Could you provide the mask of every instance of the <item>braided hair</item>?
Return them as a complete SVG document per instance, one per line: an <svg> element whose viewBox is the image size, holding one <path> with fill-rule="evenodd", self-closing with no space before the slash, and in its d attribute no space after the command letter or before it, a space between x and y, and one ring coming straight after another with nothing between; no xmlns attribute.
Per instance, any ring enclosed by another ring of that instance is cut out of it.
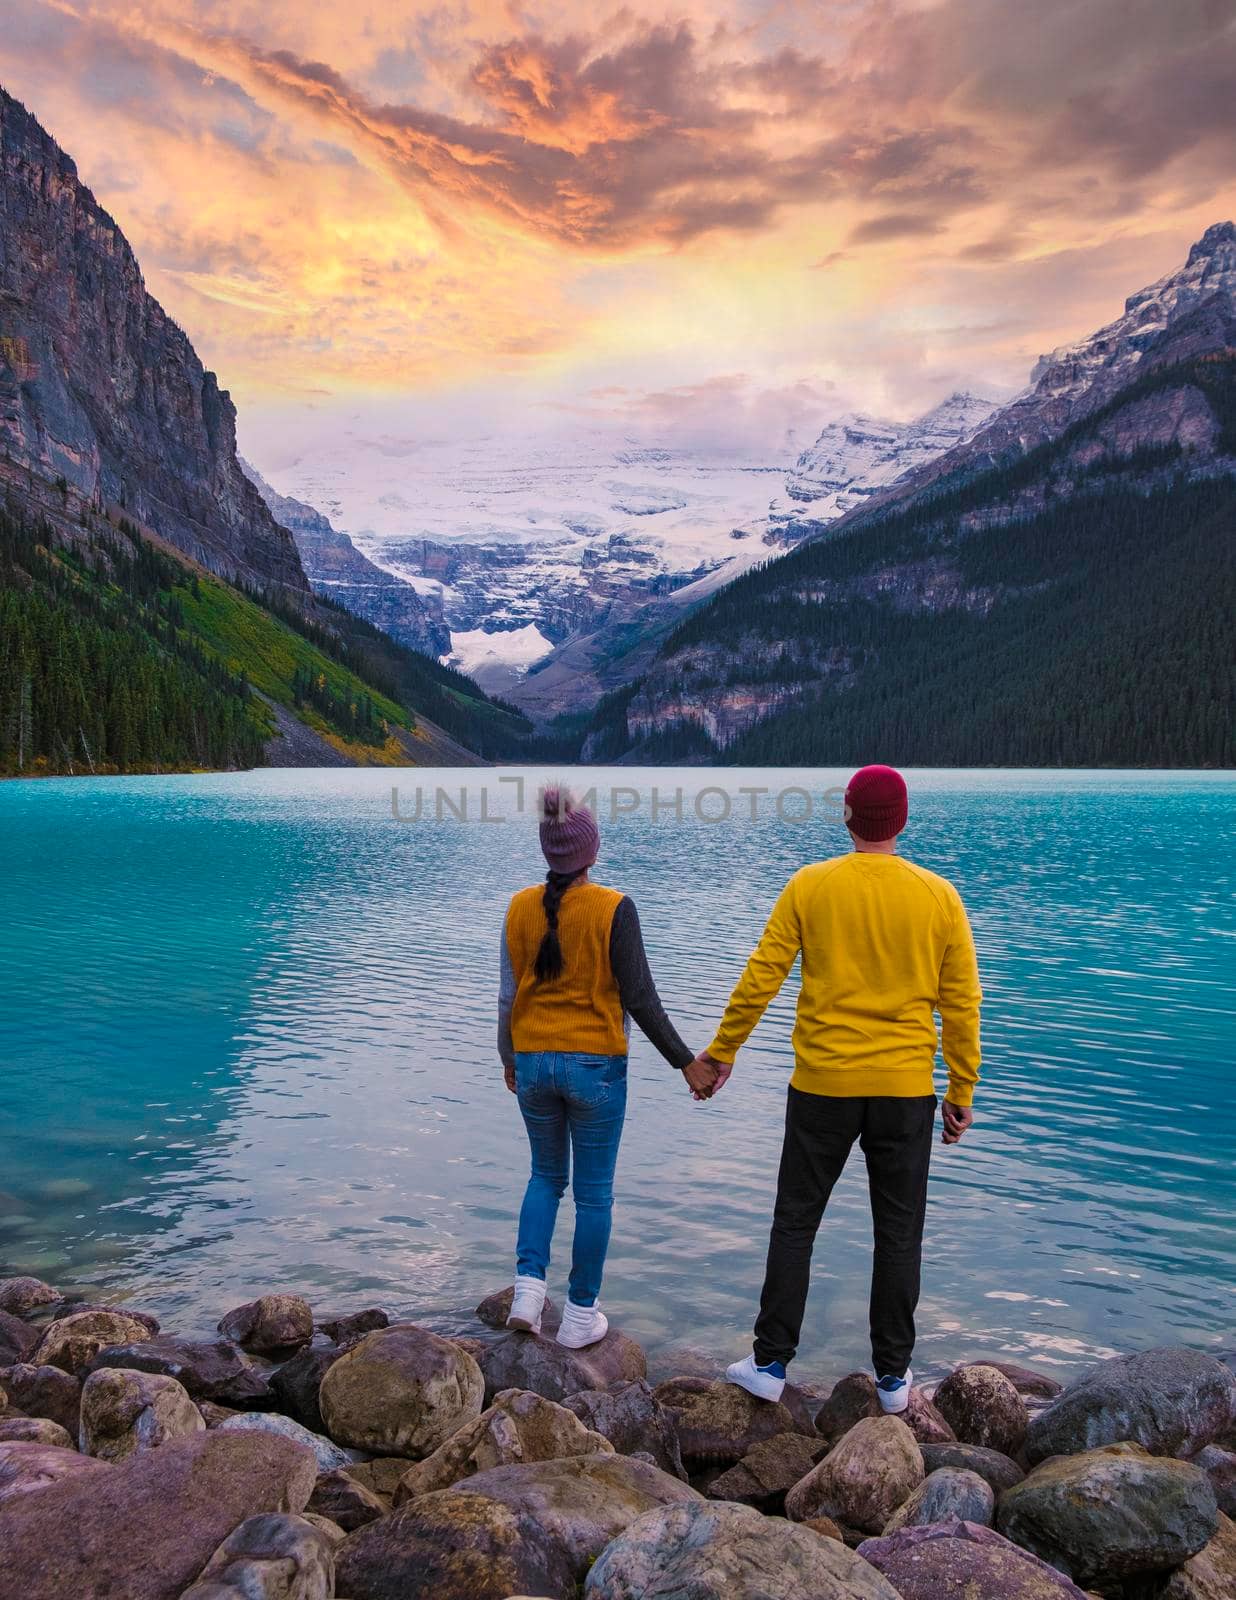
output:
<svg viewBox="0 0 1236 1600"><path fill-rule="evenodd" d="M571 873L551 870L547 873L542 902L548 925L535 957L534 974L538 983L552 981L561 975L563 968L563 956L558 933L558 916L561 900L567 889L589 869L585 866Z"/></svg>

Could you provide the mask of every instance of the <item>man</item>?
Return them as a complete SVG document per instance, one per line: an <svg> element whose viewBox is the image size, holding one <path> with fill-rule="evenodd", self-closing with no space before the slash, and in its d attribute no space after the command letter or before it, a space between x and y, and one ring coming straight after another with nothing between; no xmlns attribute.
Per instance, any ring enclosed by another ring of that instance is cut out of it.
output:
<svg viewBox="0 0 1236 1600"><path fill-rule="evenodd" d="M971 930L959 894L949 882L896 854L896 841L907 821L906 783L894 769L876 764L857 771L845 790L846 820L854 851L801 869L789 880L735 989L712 1044L697 1059L717 1070L714 1092L729 1078L735 1058L801 952L802 983L793 1038L795 1057L766 1272L752 1355L728 1367L727 1379L763 1399L778 1400L799 1342L814 1242L827 1201L857 1138L866 1160L875 1234L870 1316L873 1361L881 1409L902 1413L909 1404L927 1181L936 1105L932 1064L940 1041L950 1078L943 1113L943 1143L956 1144L973 1121L971 1102L980 1066L979 1021L981 993ZM935 1010L942 1022L942 1041L936 1040Z"/></svg>

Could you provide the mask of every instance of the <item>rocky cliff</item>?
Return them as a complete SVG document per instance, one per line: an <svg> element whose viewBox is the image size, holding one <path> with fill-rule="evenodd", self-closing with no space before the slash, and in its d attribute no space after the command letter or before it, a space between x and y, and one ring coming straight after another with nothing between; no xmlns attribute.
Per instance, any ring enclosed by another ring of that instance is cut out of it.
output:
<svg viewBox="0 0 1236 1600"><path fill-rule="evenodd" d="M121 511L219 575L290 599L309 598L309 587L291 534L277 524L237 460L234 406L212 372L205 370L186 335L148 293L135 257L119 228L80 181L73 162L25 108L0 89L0 474L11 493L46 510L58 488L66 505L74 494L103 512Z"/></svg>

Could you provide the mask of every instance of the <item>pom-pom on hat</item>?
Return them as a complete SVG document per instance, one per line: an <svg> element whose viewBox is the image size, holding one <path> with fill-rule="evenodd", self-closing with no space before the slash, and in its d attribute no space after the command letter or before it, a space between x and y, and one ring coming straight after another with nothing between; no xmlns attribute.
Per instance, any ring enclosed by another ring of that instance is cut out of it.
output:
<svg viewBox="0 0 1236 1600"><path fill-rule="evenodd" d="M894 837L904 829L908 814L908 796L906 784L900 773L886 765L867 765L855 773L846 788L847 825L852 833L869 842L880 842Z"/></svg>
<svg viewBox="0 0 1236 1600"><path fill-rule="evenodd" d="M600 838L598 825L592 811L568 791L554 786L545 788L542 797L542 818L539 829L541 847L550 870L565 873L577 873L594 864L599 851Z"/></svg>

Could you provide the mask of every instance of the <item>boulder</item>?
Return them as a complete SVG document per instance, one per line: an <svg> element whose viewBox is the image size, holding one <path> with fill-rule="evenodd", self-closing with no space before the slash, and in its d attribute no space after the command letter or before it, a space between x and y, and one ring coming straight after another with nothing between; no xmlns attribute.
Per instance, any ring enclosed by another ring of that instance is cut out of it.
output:
<svg viewBox="0 0 1236 1600"><path fill-rule="evenodd" d="M923 1459L919 1445L908 1428L897 1416L863 1419L844 1435L831 1452L793 1487L786 1496L786 1514L791 1520L801 1521L823 1514L832 1518L844 1531L852 1529L870 1533L881 1531L895 1510L912 1494L924 1477Z"/></svg>
<svg viewBox="0 0 1236 1600"><path fill-rule="evenodd" d="M1205 1471L1214 1489L1219 1510L1229 1518L1236 1517L1236 1453L1213 1446L1207 1446L1193 1458L1194 1464Z"/></svg>
<svg viewBox="0 0 1236 1600"><path fill-rule="evenodd" d="M744 1504L702 1504L665 1505L640 1517L606 1547L590 1572L583 1592L587 1600L754 1600L900 1600L895 1589L872 1567L840 1543L799 1526L764 1516Z"/></svg>
<svg viewBox="0 0 1236 1600"><path fill-rule="evenodd" d="M901 1600L1088 1600L1082 1590L1058 1571L989 1528L960 1520L905 1528L893 1534L868 1540L858 1546L858 1554L888 1578Z"/></svg>
<svg viewBox="0 0 1236 1600"><path fill-rule="evenodd" d="M981 1365L993 1368L1011 1381L1022 1397L1039 1401L1051 1401L1063 1391L1063 1385L1055 1378L1032 1369L998 1359L985 1359L981 1361L964 1363L963 1365Z"/></svg>
<svg viewBox="0 0 1236 1600"><path fill-rule="evenodd" d="M147 1338L155 1337L160 1331L160 1321L152 1314L124 1306L118 1306L105 1303L66 1301L65 1308L61 1313L61 1317L87 1312L105 1312L124 1316L144 1329Z"/></svg>
<svg viewBox="0 0 1236 1600"><path fill-rule="evenodd" d="M253 1431L275 1434L303 1445L312 1451L319 1473L335 1470L357 1461L357 1452L339 1446L323 1435L313 1432L292 1419L275 1413L239 1413L218 1424L218 1431L225 1433Z"/></svg>
<svg viewBox="0 0 1236 1600"><path fill-rule="evenodd" d="M476 1362L449 1341L412 1324L399 1324L369 1334L330 1366L321 1382L319 1400L327 1433L337 1442L382 1455L402 1455L418 1460L430 1455L455 1431L481 1414L486 1383Z"/></svg>
<svg viewBox="0 0 1236 1600"><path fill-rule="evenodd" d="M195 1584L184 1592L183 1600L332 1600L334 1593L335 1541L303 1517L284 1513L265 1513L248 1518L227 1537L212 1556Z"/></svg>
<svg viewBox="0 0 1236 1600"><path fill-rule="evenodd" d="M120 1312L109 1310L87 1310L72 1313L56 1319L46 1327L31 1357L32 1364L54 1366L75 1375L83 1374L99 1351L106 1346L145 1341L149 1335L144 1324Z"/></svg>
<svg viewBox="0 0 1236 1600"><path fill-rule="evenodd" d="M389 1500L378 1496L341 1469L319 1474L307 1509L331 1520L346 1532L351 1532L387 1514L390 1509Z"/></svg>
<svg viewBox="0 0 1236 1600"><path fill-rule="evenodd" d="M1205 1548L1173 1572L1156 1600L1231 1600L1236 1594L1236 1524L1221 1512L1217 1532Z"/></svg>
<svg viewBox="0 0 1236 1600"><path fill-rule="evenodd" d="M815 1426L820 1435L830 1443L835 1443L859 1421L868 1418L879 1418L885 1414L880 1406L874 1378L867 1372L855 1372L839 1380L822 1406L815 1412ZM929 1398L915 1386L911 1391L908 1408L900 1416L920 1444L953 1441L953 1430Z"/></svg>
<svg viewBox="0 0 1236 1600"><path fill-rule="evenodd" d="M989 1484L997 1497L1024 1478L1025 1472L1016 1462L997 1451L974 1445L957 1443L923 1444L921 1448L926 1473L930 1474L944 1467L957 1468L972 1471Z"/></svg>
<svg viewBox="0 0 1236 1600"><path fill-rule="evenodd" d="M486 1401L506 1388L522 1388L556 1401L583 1390L604 1389L646 1377L646 1361L641 1347L613 1326L599 1343L577 1351L559 1345L550 1337L519 1332L509 1333L488 1346L477 1358L484 1376Z"/></svg>
<svg viewBox="0 0 1236 1600"><path fill-rule="evenodd" d="M1025 1404L1013 1383L994 1366L971 1365L957 1368L935 1391L934 1404L960 1442L997 1450L1007 1456L1015 1457L1024 1445L1029 1419Z"/></svg>
<svg viewBox="0 0 1236 1600"><path fill-rule="evenodd" d="M1138 1444L1122 1443L1047 1461L999 1499L996 1522L1001 1533L1060 1569L1082 1585L1168 1570L1198 1553L1216 1533L1219 1513L1207 1474L1191 1463L1149 1456Z"/></svg>
<svg viewBox="0 0 1236 1600"><path fill-rule="evenodd" d="M118 1369L101 1369L88 1376L82 1389L79 1437L80 1449L89 1456L116 1463L135 1453L163 1446L170 1440L205 1430L205 1421L181 1384L172 1378L156 1374Z"/></svg>
<svg viewBox="0 0 1236 1600"><path fill-rule="evenodd" d="M25 1276L0 1279L0 1311L23 1318L39 1307L58 1303L64 1298L59 1292L44 1282L33 1277Z"/></svg>
<svg viewBox="0 0 1236 1600"><path fill-rule="evenodd" d="M304 1347L271 1374L268 1381L278 1408L314 1432L321 1433L326 1431L320 1407L320 1385L325 1373L344 1351L336 1343L325 1347L315 1344Z"/></svg>
<svg viewBox="0 0 1236 1600"><path fill-rule="evenodd" d="M562 1403L589 1428L607 1438L619 1454L646 1454L660 1468L682 1479L686 1477L673 1415L654 1395L646 1380L640 1379L608 1390L587 1390L566 1396Z"/></svg>
<svg viewBox="0 0 1236 1600"><path fill-rule="evenodd" d="M0 1309L0 1367L26 1362L40 1341L40 1331L16 1316Z"/></svg>
<svg viewBox="0 0 1236 1600"><path fill-rule="evenodd" d="M390 1318L387 1312L379 1308L366 1308L355 1312L328 1316L318 1320L318 1329L334 1344L347 1348L366 1334L390 1326Z"/></svg>
<svg viewBox="0 0 1236 1600"><path fill-rule="evenodd" d="M192 1341L161 1337L149 1341L104 1346L89 1365L92 1371L109 1368L144 1371L175 1378L193 1399L240 1407L270 1406L273 1398L270 1385L236 1346L226 1341Z"/></svg>
<svg viewBox="0 0 1236 1600"><path fill-rule="evenodd" d="M1054 1455L1074 1454L1124 1440L1139 1443L1154 1455L1190 1457L1228 1431L1236 1417L1236 1374L1214 1357L1187 1349L1165 1348L1104 1360L1076 1380L1030 1423L1025 1446L1026 1458L1035 1463Z"/></svg>
<svg viewBox="0 0 1236 1600"><path fill-rule="evenodd" d="M377 1457L340 1469L363 1486L386 1501L388 1509L398 1484L408 1469L408 1459L403 1457Z"/></svg>
<svg viewBox="0 0 1236 1600"><path fill-rule="evenodd" d="M500 1600L517 1593L554 1597L573 1594L599 1553L643 1513L663 1504L699 1501L692 1489L656 1468L613 1453L499 1468L478 1474L455 1487L424 1495L350 1535L337 1552L338 1591L354 1600Z"/></svg>
<svg viewBox="0 0 1236 1600"><path fill-rule="evenodd" d="M716 1466L724 1468L738 1463L757 1443L783 1433L799 1433L805 1437L816 1438L812 1423L798 1420L783 1402L770 1403L750 1395L746 1390L722 1380L684 1394L681 1409L675 1409L670 1398L682 1457L689 1470Z"/></svg>
<svg viewBox="0 0 1236 1600"><path fill-rule="evenodd" d="M63 1426L49 1419L38 1417L21 1417L13 1416L0 1420L0 1442L29 1442L55 1446L64 1449L77 1449L76 1441Z"/></svg>
<svg viewBox="0 0 1236 1600"><path fill-rule="evenodd" d="M475 1309L475 1314L482 1323L495 1330L505 1330L513 1299L514 1285L509 1286L486 1296ZM547 1295L543 1304L542 1319L542 1333L555 1334L561 1322L561 1314L553 1300Z"/></svg>
<svg viewBox="0 0 1236 1600"><path fill-rule="evenodd" d="M293 1350L308 1343L313 1338L314 1326L312 1312L308 1302L299 1295L281 1293L263 1296L252 1302L244 1304L227 1313L218 1323L218 1331L226 1338L255 1353L272 1354Z"/></svg>
<svg viewBox="0 0 1236 1600"><path fill-rule="evenodd" d="M10 1507L17 1499L35 1492L42 1492L65 1479L104 1470L107 1464L81 1455L77 1450L35 1441L7 1441L0 1444L0 1504L6 1516ZM6 1569L0 1561L0 1572Z"/></svg>
<svg viewBox="0 0 1236 1600"><path fill-rule="evenodd" d="M21 1600L174 1600L200 1573L225 1538L247 1518L268 1511L299 1511L306 1505L315 1480L313 1457L300 1446L268 1435L204 1432L169 1442L158 1450L139 1453L114 1466L75 1455L87 1470L7 1504L0 1518L0 1572L22 1572Z"/></svg>
<svg viewBox="0 0 1236 1600"><path fill-rule="evenodd" d="M397 1506L424 1494L449 1487L476 1474L504 1465L612 1453L614 1446L600 1434L587 1428L572 1411L529 1391L509 1390L501 1392L480 1416L457 1431L430 1456L409 1468L397 1487L393 1502Z"/></svg>
<svg viewBox="0 0 1236 1600"><path fill-rule="evenodd" d="M767 1514L779 1515L784 1507L786 1492L810 1472L827 1445L822 1441L794 1433L773 1436L757 1444L737 1463L713 1478L705 1491L706 1497L713 1500L734 1502L750 1506Z"/></svg>
<svg viewBox="0 0 1236 1600"><path fill-rule="evenodd" d="M29 1416L47 1418L60 1424L74 1439L78 1434L81 1380L55 1367L19 1364L0 1370L0 1383L8 1395L10 1404Z"/></svg>
<svg viewBox="0 0 1236 1600"><path fill-rule="evenodd" d="M990 1525L994 1515L995 1495L989 1484L974 1472L964 1469L944 1467L927 1475L921 1484L893 1514L883 1531L886 1536L905 1526L916 1526L948 1521L962 1521L984 1526Z"/></svg>

